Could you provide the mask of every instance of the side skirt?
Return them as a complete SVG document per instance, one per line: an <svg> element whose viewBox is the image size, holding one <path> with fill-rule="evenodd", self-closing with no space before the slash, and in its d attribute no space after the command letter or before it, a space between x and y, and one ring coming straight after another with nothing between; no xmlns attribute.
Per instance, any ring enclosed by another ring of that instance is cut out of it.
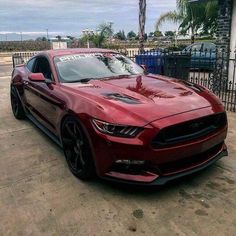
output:
<svg viewBox="0 0 236 236"><path fill-rule="evenodd" d="M50 138L61 148L62 148L62 145L60 141L56 135L55 135L49 130L34 118L31 114L27 113L26 114L27 118L38 128L43 132Z"/></svg>

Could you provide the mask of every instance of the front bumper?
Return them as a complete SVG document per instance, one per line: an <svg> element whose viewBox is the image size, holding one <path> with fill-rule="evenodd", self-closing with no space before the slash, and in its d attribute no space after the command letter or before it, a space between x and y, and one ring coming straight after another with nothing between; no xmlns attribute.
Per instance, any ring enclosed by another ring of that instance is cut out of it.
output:
<svg viewBox="0 0 236 236"><path fill-rule="evenodd" d="M227 148L224 142L227 135L227 124L214 132L202 137L197 138L193 140L189 140L176 144L161 148L156 148L151 145L151 142L156 135L159 129L166 127L172 124L176 124L196 118L211 113L206 109L201 112L191 112L182 114L177 116L169 117L160 121L151 123L145 127L145 132L140 133L136 138L128 139L104 135L97 131L91 126L91 122L87 124L87 129L89 129L92 148L97 172L98 176L104 179L131 184L146 185L162 185L169 181L201 170L209 166L222 157L227 155ZM120 169L118 169L116 163L121 160L145 161L145 167L138 172Z"/></svg>
<svg viewBox="0 0 236 236"><path fill-rule="evenodd" d="M120 173L110 172L105 175L107 176L101 177L104 179L115 182L128 184L137 185L155 185L160 186L166 184L166 183L179 178L192 174L205 169L206 168L210 166L220 159L225 156L228 156L228 152L227 149L223 149L217 154L216 155L206 162L198 166L182 172L180 172L176 174L165 176L160 176L156 174L152 173L146 173L146 175L142 175L134 177L135 176L125 174L121 175Z"/></svg>
<svg viewBox="0 0 236 236"><path fill-rule="evenodd" d="M154 149L149 145L142 144L138 145L133 145L108 141L100 138L96 143L97 145L95 149L97 173L102 178L120 182L135 184L162 185L171 180L196 172L209 166L222 157L227 155L227 148L224 142L226 137L227 129L226 127L218 132L203 138L165 148L159 149ZM117 160L134 160L145 161L144 168L136 173L132 171L124 171L115 164Z"/></svg>

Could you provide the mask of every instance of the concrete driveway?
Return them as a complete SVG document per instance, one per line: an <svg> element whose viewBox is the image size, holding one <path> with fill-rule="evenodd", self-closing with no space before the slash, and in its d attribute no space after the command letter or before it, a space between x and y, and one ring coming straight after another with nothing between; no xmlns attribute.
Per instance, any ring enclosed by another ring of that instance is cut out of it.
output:
<svg viewBox="0 0 236 236"><path fill-rule="evenodd" d="M219 236L223 235L232 236L236 234L236 113L228 113L229 121L229 133L227 143L229 150L229 156L219 161L213 166L202 172L167 185L161 188L153 187L133 187L108 183L97 179L91 182L83 182L75 178L68 170L62 151L41 132L28 121L19 121L14 119L11 110L9 100L9 76L0 77L0 235L80 235L187 235L210 235ZM9 69L5 69L4 75L9 75ZM0 67L3 74L4 68Z"/></svg>

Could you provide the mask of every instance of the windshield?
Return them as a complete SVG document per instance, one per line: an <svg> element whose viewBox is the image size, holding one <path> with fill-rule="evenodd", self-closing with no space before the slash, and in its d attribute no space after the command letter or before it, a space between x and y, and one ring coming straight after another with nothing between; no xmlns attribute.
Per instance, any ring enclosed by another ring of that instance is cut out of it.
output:
<svg viewBox="0 0 236 236"><path fill-rule="evenodd" d="M55 57L54 61L58 72L60 81L67 83L71 82L75 82L86 79L101 79L109 77L117 77L125 75L138 75L144 73L143 69L136 64L131 60L120 54L112 53L90 53L88 54L80 54L68 55L57 57Z"/></svg>

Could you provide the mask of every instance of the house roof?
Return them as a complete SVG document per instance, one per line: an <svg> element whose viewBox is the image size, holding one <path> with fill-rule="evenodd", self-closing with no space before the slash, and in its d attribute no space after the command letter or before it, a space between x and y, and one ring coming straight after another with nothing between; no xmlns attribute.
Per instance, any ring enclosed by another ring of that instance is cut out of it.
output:
<svg viewBox="0 0 236 236"><path fill-rule="evenodd" d="M206 2L210 0L189 0L190 3L193 3Z"/></svg>

